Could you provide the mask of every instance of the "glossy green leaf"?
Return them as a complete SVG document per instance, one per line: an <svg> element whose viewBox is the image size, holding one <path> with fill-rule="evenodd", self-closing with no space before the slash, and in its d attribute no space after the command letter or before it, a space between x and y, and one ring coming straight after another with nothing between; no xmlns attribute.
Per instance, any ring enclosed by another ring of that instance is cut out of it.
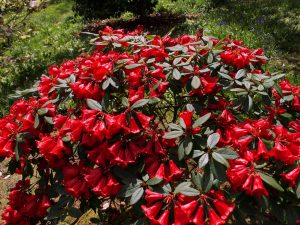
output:
<svg viewBox="0 0 300 225"><path fill-rule="evenodd" d="M99 111L102 111L102 106L96 101L92 99L87 99L86 102L87 102L87 106L91 109Z"/></svg>
<svg viewBox="0 0 300 225"><path fill-rule="evenodd" d="M141 99L137 101L130 107L133 109L142 107L148 103L149 101L149 99Z"/></svg>
<svg viewBox="0 0 300 225"><path fill-rule="evenodd" d="M211 113L208 113L198 119L194 122L193 127L194 128L201 126L203 124L208 121L211 116Z"/></svg>
<svg viewBox="0 0 300 225"><path fill-rule="evenodd" d="M202 168L206 165L207 165L207 164L209 161L209 157L208 153L206 153L202 155L199 159L198 165L201 169Z"/></svg>
<svg viewBox="0 0 300 225"><path fill-rule="evenodd" d="M135 204L140 200L144 193L144 189L141 187L137 189L136 189L134 193L133 193L131 197L130 202L131 205Z"/></svg>
<svg viewBox="0 0 300 225"><path fill-rule="evenodd" d="M183 135L183 131L181 130L173 130L175 131L171 131L164 135L163 138L166 139L170 139L177 138Z"/></svg>
<svg viewBox="0 0 300 225"><path fill-rule="evenodd" d="M174 78L177 80L179 80L181 78L181 74L178 69L175 68L173 71L173 73L172 73Z"/></svg>
<svg viewBox="0 0 300 225"><path fill-rule="evenodd" d="M260 172L259 173L259 174L261 178L264 182L268 184L277 190L281 192L285 191L284 190L275 179L268 175L264 173Z"/></svg>
<svg viewBox="0 0 300 225"><path fill-rule="evenodd" d="M163 179L161 178L156 177L149 179L146 183L147 185L151 185L150 186L159 184Z"/></svg>
<svg viewBox="0 0 300 225"><path fill-rule="evenodd" d="M210 135L209 136L207 140L207 146L211 149L215 147L218 143L220 139L220 134L216 133L214 133Z"/></svg>
<svg viewBox="0 0 300 225"><path fill-rule="evenodd" d="M223 156L216 152L213 152L212 155L213 158L218 162L226 166L227 167L229 167L229 163L228 162Z"/></svg>
<svg viewBox="0 0 300 225"><path fill-rule="evenodd" d="M218 149L216 152L222 156L223 158L228 159L235 159L240 157L238 153L235 151L231 149L225 148L221 148L223 149Z"/></svg>
<svg viewBox="0 0 300 225"><path fill-rule="evenodd" d="M201 82L198 76L194 76L192 79L191 84L194 89L196 89L200 87L201 86Z"/></svg>

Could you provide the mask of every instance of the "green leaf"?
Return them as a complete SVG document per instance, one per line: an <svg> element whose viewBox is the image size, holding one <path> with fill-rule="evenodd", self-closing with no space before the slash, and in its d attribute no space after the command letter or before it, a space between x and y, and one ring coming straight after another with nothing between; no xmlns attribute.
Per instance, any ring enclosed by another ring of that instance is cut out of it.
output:
<svg viewBox="0 0 300 225"><path fill-rule="evenodd" d="M171 139L179 137L183 135L183 131L181 130L174 130L176 131L171 131L164 135L163 138L166 139Z"/></svg>
<svg viewBox="0 0 300 225"><path fill-rule="evenodd" d="M181 118L180 117L179 122L182 128L186 129L186 125L183 119Z"/></svg>
<svg viewBox="0 0 300 225"><path fill-rule="evenodd" d="M216 152L221 155L222 155L223 158L228 159L235 159L240 157L238 153L235 151L227 148L224 148L220 149Z"/></svg>
<svg viewBox="0 0 300 225"><path fill-rule="evenodd" d="M128 98L124 97L122 97L122 105L126 107L130 107L129 106Z"/></svg>
<svg viewBox="0 0 300 225"><path fill-rule="evenodd" d="M159 184L163 179L161 178L156 177L149 179L146 183L147 185L151 185L150 186Z"/></svg>
<svg viewBox="0 0 300 225"><path fill-rule="evenodd" d="M243 107L246 112L249 112L253 106L253 101L252 97L248 95L244 102L243 103Z"/></svg>
<svg viewBox="0 0 300 225"><path fill-rule="evenodd" d="M149 104L155 104L161 101L160 99L156 97L153 97L149 99Z"/></svg>
<svg viewBox="0 0 300 225"><path fill-rule="evenodd" d="M168 124L168 126L173 130L177 130L182 131L182 129L179 125L172 123Z"/></svg>
<svg viewBox="0 0 300 225"><path fill-rule="evenodd" d="M211 188L213 184L214 177L212 172L210 168L210 166L206 166L204 169L204 171L202 181L202 190L205 190L203 191L208 192Z"/></svg>
<svg viewBox="0 0 300 225"><path fill-rule="evenodd" d="M283 97L284 100L290 102L288 101L292 101L294 99L294 95L290 94L292 95L287 95Z"/></svg>
<svg viewBox="0 0 300 225"><path fill-rule="evenodd" d="M191 112L195 111L195 109L193 105L188 103L186 106L186 109Z"/></svg>
<svg viewBox="0 0 300 225"><path fill-rule="evenodd" d="M132 195L130 200L130 204L132 205L138 202L141 198L143 196L144 190L141 186L140 188L139 188L136 190L135 191Z"/></svg>
<svg viewBox="0 0 300 225"><path fill-rule="evenodd" d="M182 59L182 57L177 57L179 58L175 58L173 62L173 65L177 65Z"/></svg>
<svg viewBox="0 0 300 225"><path fill-rule="evenodd" d="M140 188L143 182L139 180L139 181L131 183L128 183L124 185L123 186L120 192L119 191L119 196L124 197L128 197L132 196L135 191Z"/></svg>
<svg viewBox="0 0 300 225"><path fill-rule="evenodd" d="M175 194L180 192L183 188L188 187L190 187L191 183L192 182L184 182L180 183L175 189L174 192Z"/></svg>
<svg viewBox="0 0 300 225"><path fill-rule="evenodd" d="M199 150L195 150L194 149L192 158L196 158L199 157L205 153L204 151Z"/></svg>
<svg viewBox="0 0 300 225"><path fill-rule="evenodd" d="M185 156L185 151L184 147L183 142L181 142L178 148L178 159L181 161Z"/></svg>
<svg viewBox="0 0 300 225"><path fill-rule="evenodd" d="M138 64L135 63L127 65L124 67L127 69L132 69L142 66L142 64Z"/></svg>
<svg viewBox="0 0 300 225"><path fill-rule="evenodd" d="M242 88L232 88L234 89L230 89L230 91L235 92L246 92L248 91Z"/></svg>
<svg viewBox="0 0 300 225"><path fill-rule="evenodd" d="M184 66L183 67L183 68L189 71L194 71L194 69L192 65L186 65Z"/></svg>
<svg viewBox="0 0 300 225"><path fill-rule="evenodd" d="M173 74L173 76L176 80L180 80L181 76L181 74L178 70L178 69L175 68L173 71L172 76Z"/></svg>
<svg viewBox="0 0 300 225"><path fill-rule="evenodd" d="M21 151L19 147L19 144L17 143L16 142L14 150L15 154L16 161L19 161L21 153Z"/></svg>
<svg viewBox="0 0 300 225"><path fill-rule="evenodd" d="M102 89L105 90L109 87L110 83L110 79L106 79L102 84Z"/></svg>
<svg viewBox="0 0 300 225"><path fill-rule="evenodd" d="M46 108L41 108L37 111L38 115L40 115L41 116L46 114L48 111L48 109Z"/></svg>
<svg viewBox="0 0 300 225"><path fill-rule="evenodd" d="M284 190L275 179L268 175L264 173L260 172L259 173L259 174L261 178L264 182L268 184L277 190L281 192L285 191Z"/></svg>
<svg viewBox="0 0 300 225"><path fill-rule="evenodd" d="M207 60L208 65L209 64L213 62L213 54L209 53Z"/></svg>
<svg viewBox="0 0 300 225"><path fill-rule="evenodd" d="M194 76L192 79L192 80L191 84L194 89L196 89L200 87L201 83L201 82L198 76Z"/></svg>
<svg viewBox="0 0 300 225"><path fill-rule="evenodd" d="M190 138L186 138L183 142L183 144L185 155L189 155L191 152L193 147L193 143L191 139Z"/></svg>
<svg viewBox="0 0 300 225"><path fill-rule="evenodd" d="M193 127L194 128L198 127L205 123L207 121L208 121L211 116L211 113L208 113L198 119L194 122Z"/></svg>
<svg viewBox="0 0 300 225"><path fill-rule="evenodd" d="M282 98L283 94L281 87L277 84L275 83L273 86L277 93L278 93Z"/></svg>
<svg viewBox="0 0 300 225"><path fill-rule="evenodd" d="M191 187L184 187L182 188L181 188L179 192L184 195L187 196L198 196L200 193L198 190Z"/></svg>
<svg viewBox="0 0 300 225"><path fill-rule="evenodd" d="M284 74L277 74L279 75L271 76L271 79L270 77L267 81L266 79L267 82L277 80L282 78L286 75Z"/></svg>
<svg viewBox="0 0 300 225"><path fill-rule="evenodd" d="M206 73L212 71L208 68L205 68L198 71L201 73Z"/></svg>
<svg viewBox="0 0 300 225"><path fill-rule="evenodd" d="M197 186L198 189L202 190L202 179L203 177L199 174L195 172L192 172L192 179L193 183Z"/></svg>
<svg viewBox="0 0 300 225"><path fill-rule="evenodd" d="M226 166L227 167L229 167L229 163L228 162L223 156L216 152L213 152L212 155L213 158L218 162Z"/></svg>
<svg viewBox="0 0 300 225"><path fill-rule="evenodd" d="M141 107L145 105L149 102L149 99L141 99L137 101L130 107L133 109Z"/></svg>
<svg viewBox="0 0 300 225"><path fill-rule="evenodd" d="M300 199L300 176L298 179L298 183L295 191L296 193L297 198Z"/></svg>
<svg viewBox="0 0 300 225"><path fill-rule="evenodd" d="M68 210L68 213L71 217L76 218L80 218L82 214L80 210L76 208L72 207Z"/></svg>
<svg viewBox="0 0 300 225"><path fill-rule="evenodd" d="M209 160L209 156L208 153L206 153L202 155L199 159L198 165L201 169L202 168L207 164Z"/></svg>
<svg viewBox="0 0 300 225"><path fill-rule="evenodd" d="M226 173L227 167L224 167L224 165L219 163L219 162L215 161L217 160L212 159L209 164L210 166L210 170L212 171L214 178L215 179L216 179L221 182L225 182L227 179Z"/></svg>
<svg viewBox="0 0 300 225"><path fill-rule="evenodd" d="M56 205L53 205L53 206L47 209L48 214L47 215L44 219L48 221L49 221L59 218L61 214L61 208L60 210L57 206L56 208Z"/></svg>
<svg viewBox="0 0 300 225"><path fill-rule="evenodd" d="M208 138L207 142L207 146L211 149L215 147L218 143L220 139L220 135L218 133L215 133L211 134Z"/></svg>
<svg viewBox="0 0 300 225"><path fill-rule="evenodd" d="M36 114L34 122L34 127L35 129L39 126L39 122L40 123L38 114Z"/></svg>
<svg viewBox="0 0 300 225"><path fill-rule="evenodd" d="M167 47L168 50L173 52L178 51L182 51L183 50L183 46L178 44L176 45L171 47Z"/></svg>
<svg viewBox="0 0 300 225"><path fill-rule="evenodd" d="M96 101L92 99L87 99L86 102L87 102L87 106L91 109L99 111L102 111L102 106Z"/></svg>
<svg viewBox="0 0 300 225"><path fill-rule="evenodd" d="M241 69L238 71L237 72L235 76L235 79L239 79L246 76L247 71L245 69Z"/></svg>
<svg viewBox="0 0 300 225"><path fill-rule="evenodd" d="M224 78L229 80L233 80L233 78L229 76L230 75L220 72L218 72L219 75Z"/></svg>
<svg viewBox="0 0 300 225"><path fill-rule="evenodd" d="M265 56L257 55L256 54L256 58L262 59L265 60L269 60L269 58Z"/></svg>
<svg viewBox="0 0 300 225"><path fill-rule="evenodd" d="M148 223L147 218L141 218L139 219L132 224L134 225L149 225L149 221ZM98 223L96 224L100 224L102 223Z"/></svg>
<svg viewBox="0 0 300 225"><path fill-rule="evenodd" d="M54 125L54 123L52 117L49 117L45 116L44 118L46 122L52 125Z"/></svg>

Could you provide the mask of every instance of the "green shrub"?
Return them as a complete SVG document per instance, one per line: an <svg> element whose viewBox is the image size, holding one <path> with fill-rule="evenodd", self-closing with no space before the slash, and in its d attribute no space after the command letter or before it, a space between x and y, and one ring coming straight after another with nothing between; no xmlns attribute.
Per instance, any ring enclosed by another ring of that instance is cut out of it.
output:
<svg viewBox="0 0 300 225"><path fill-rule="evenodd" d="M101 0L103 1L95 0L75 0L75 4L74 9L77 14L83 16L87 19L107 18L111 16L120 16L121 13L128 11L140 16L144 16L153 11L154 7L159 0Z"/></svg>

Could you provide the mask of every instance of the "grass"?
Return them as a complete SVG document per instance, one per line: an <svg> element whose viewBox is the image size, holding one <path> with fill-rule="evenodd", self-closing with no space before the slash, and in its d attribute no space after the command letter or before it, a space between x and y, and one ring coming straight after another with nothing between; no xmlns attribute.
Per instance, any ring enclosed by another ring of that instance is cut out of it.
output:
<svg viewBox="0 0 300 225"><path fill-rule="evenodd" d="M271 58L271 62L267 69L274 70L280 70L288 74L287 76L293 83L300 84L300 77L298 74L300 71L300 60L299 56L300 50L300 5L298 0L284 0L280 1L274 0L228 0L224 3L214 4L206 0L179 0L176 2L169 0L160 0L156 11L168 11L177 14L197 14L198 16L193 19L188 19L175 27L175 33L181 34L186 33L195 33L201 28L206 29L208 34L221 38L228 36L237 39L243 40L246 45L252 48L262 47Z"/></svg>
<svg viewBox="0 0 300 225"><path fill-rule="evenodd" d="M16 37L13 41L11 47L5 49L0 57L0 86L1 90L0 97L0 115L4 113L11 102L6 97L17 89L22 89L31 86L40 75L47 72L47 68L53 64L59 64L64 60L73 58L81 53L84 49L88 45L84 39L79 38L78 34L81 30L83 26L83 22L81 18L75 17L72 8L73 3L72 0L63 0L50 4L44 9L38 12L31 14L27 19L24 29L25 33L30 29L31 33L20 37Z"/></svg>

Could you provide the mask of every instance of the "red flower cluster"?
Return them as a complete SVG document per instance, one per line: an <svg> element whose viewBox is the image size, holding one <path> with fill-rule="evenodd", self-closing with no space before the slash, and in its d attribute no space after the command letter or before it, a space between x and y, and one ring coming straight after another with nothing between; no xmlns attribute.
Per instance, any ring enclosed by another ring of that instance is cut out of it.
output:
<svg viewBox="0 0 300 225"><path fill-rule="evenodd" d="M12 189L8 197L9 201L9 206L5 208L2 215L2 219L7 222L5 224L27 225L36 224L39 222L44 222L43 219L47 214L47 210L51 205L49 197L45 194L34 195L26 193L23 189L27 189L30 185L29 180L23 181L19 181L16 185L16 187Z"/></svg>
<svg viewBox="0 0 300 225"><path fill-rule="evenodd" d="M191 197L179 194L177 198L171 194L167 195L151 191L147 189L145 199L147 201L147 205L142 205L141 207L145 214L148 219L151 220L151 224L163 225L174 224L179 225L194 224L205 225L203 224L218 225L225 224L225 222L228 218L234 209L235 205L227 202L222 191L211 191L207 194L202 194L198 196L193 196ZM172 219L170 211L174 210L173 217Z"/></svg>
<svg viewBox="0 0 300 225"><path fill-rule="evenodd" d="M60 66L51 66L47 75L42 76L37 86L24 92L29 98L21 98L13 104L8 115L0 120L0 157L9 159L9 172L22 174L22 180L34 178L33 183L19 182L9 195L9 203L2 214L4 224L42 224L53 218L62 218L68 213L73 217L79 209L83 213L91 208L101 211L103 222L118 221L126 218L133 224L149 220L152 224L173 225L202 224L219 225L228 222L239 224L238 218L255 222L265 221L286 224L285 218L274 220L272 204L282 205L286 214L298 210L296 197L300 198L300 147L299 88L284 80L274 84L283 76L262 71L261 66L267 62L262 49L250 50L240 41L228 39L219 40L200 33L195 36L184 35L176 38L168 36L149 35L140 28L128 33L108 27L99 33L95 52L90 55L82 55L73 60L66 61ZM249 201L263 196L269 208L261 208L258 201L253 201L253 209L259 213L268 212L257 216L248 214ZM241 212L232 217L236 208ZM291 194L295 194L295 201L291 200ZM295 223L299 216L292 219ZM52 216L46 218L49 211Z"/></svg>

